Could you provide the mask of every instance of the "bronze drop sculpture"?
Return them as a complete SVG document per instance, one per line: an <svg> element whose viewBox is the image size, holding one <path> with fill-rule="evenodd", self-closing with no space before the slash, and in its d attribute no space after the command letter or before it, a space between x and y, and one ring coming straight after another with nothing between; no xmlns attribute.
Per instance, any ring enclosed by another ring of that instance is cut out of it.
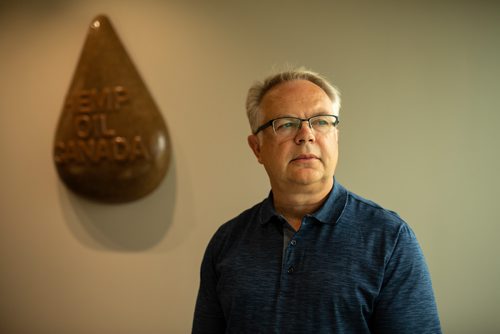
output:
<svg viewBox="0 0 500 334"><path fill-rule="evenodd" d="M168 169L171 148L168 131L160 112L107 17L100 14L91 22L85 43L64 104L57 128L53 150L53 157L59 175L68 188L80 195L101 202L119 203L139 199L152 191L160 184Z"/></svg>

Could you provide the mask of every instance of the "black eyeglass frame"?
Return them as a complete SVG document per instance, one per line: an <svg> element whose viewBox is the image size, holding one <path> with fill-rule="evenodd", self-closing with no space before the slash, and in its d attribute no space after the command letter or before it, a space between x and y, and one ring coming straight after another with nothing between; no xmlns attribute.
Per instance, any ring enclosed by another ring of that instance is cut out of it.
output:
<svg viewBox="0 0 500 334"><path fill-rule="evenodd" d="M333 124L335 128L339 123L340 122L339 117L339 116L335 115L326 114L324 115L316 115L306 119L290 116L285 116L272 119L264 124L258 127L253 133L255 135L261 131L273 125L273 124L276 120L283 119L296 119L301 121L300 123L299 130L301 127L303 122L307 121L310 129L311 128L312 130L312 126L310 122L311 119L316 117L325 116L332 116L335 118L335 122ZM274 125L273 128L274 130Z"/></svg>

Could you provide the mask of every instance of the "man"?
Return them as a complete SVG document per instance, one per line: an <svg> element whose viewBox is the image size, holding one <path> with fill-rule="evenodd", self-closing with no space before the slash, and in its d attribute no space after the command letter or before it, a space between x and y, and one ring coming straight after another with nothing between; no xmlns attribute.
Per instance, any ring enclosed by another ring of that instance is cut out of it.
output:
<svg viewBox="0 0 500 334"><path fill-rule="evenodd" d="M334 177L338 156L338 128L340 100L337 90L318 74L301 69L279 73L251 87L247 100L247 112L252 131L247 140L259 163L266 169L271 185L271 192L268 198L221 226L208 245L201 268L201 279L193 325L193 333L394 333L398 334L441 333L440 325L429 275L420 247L411 229L396 213L387 210L346 190Z"/></svg>

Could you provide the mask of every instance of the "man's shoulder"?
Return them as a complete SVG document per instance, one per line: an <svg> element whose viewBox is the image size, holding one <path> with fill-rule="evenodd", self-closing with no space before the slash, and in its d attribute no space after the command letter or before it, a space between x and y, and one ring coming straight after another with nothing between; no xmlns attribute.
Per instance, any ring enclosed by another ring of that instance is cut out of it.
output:
<svg viewBox="0 0 500 334"><path fill-rule="evenodd" d="M220 236L225 235L232 234L247 228L249 224L260 224L262 218L260 214L261 207L265 200L262 201L243 211L241 213L222 224L218 229L215 234Z"/></svg>
<svg viewBox="0 0 500 334"><path fill-rule="evenodd" d="M255 223L261 223L261 210L262 206L266 200L264 200L243 211L223 224L223 226L227 226L229 228L236 228L246 224L250 222Z"/></svg>
<svg viewBox="0 0 500 334"><path fill-rule="evenodd" d="M375 202L357 194L347 190L347 199L344 211L341 219L355 221L359 223L365 222L374 223L382 223L387 226L391 226L395 228L399 228L407 223L394 211L390 210Z"/></svg>
<svg viewBox="0 0 500 334"><path fill-rule="evenodd" d="M394 211L387 209L373 201L348 191L346 206L339 222L340 225L352 232L355 231L366 244L367 250L370 245L377 245L391 253L396 241L406 245L417 245L416 237L410 226Z"/></svg>

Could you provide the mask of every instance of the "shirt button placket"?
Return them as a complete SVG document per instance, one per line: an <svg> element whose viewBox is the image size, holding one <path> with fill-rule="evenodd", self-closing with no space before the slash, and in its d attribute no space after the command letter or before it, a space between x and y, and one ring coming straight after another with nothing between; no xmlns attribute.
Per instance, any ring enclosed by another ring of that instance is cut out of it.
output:
<svg viewBox="0 0 500 334"><path fill-rule="evenodd" d="M290 265L287 270L288 275L289 274L293 274L295 270L295 269L294 265ZM296 239L292 239L290 242L290 246L292 247L296 246L297 242ZM295 252L293 251L295 250L291 249L292 252Z"/></svg>

